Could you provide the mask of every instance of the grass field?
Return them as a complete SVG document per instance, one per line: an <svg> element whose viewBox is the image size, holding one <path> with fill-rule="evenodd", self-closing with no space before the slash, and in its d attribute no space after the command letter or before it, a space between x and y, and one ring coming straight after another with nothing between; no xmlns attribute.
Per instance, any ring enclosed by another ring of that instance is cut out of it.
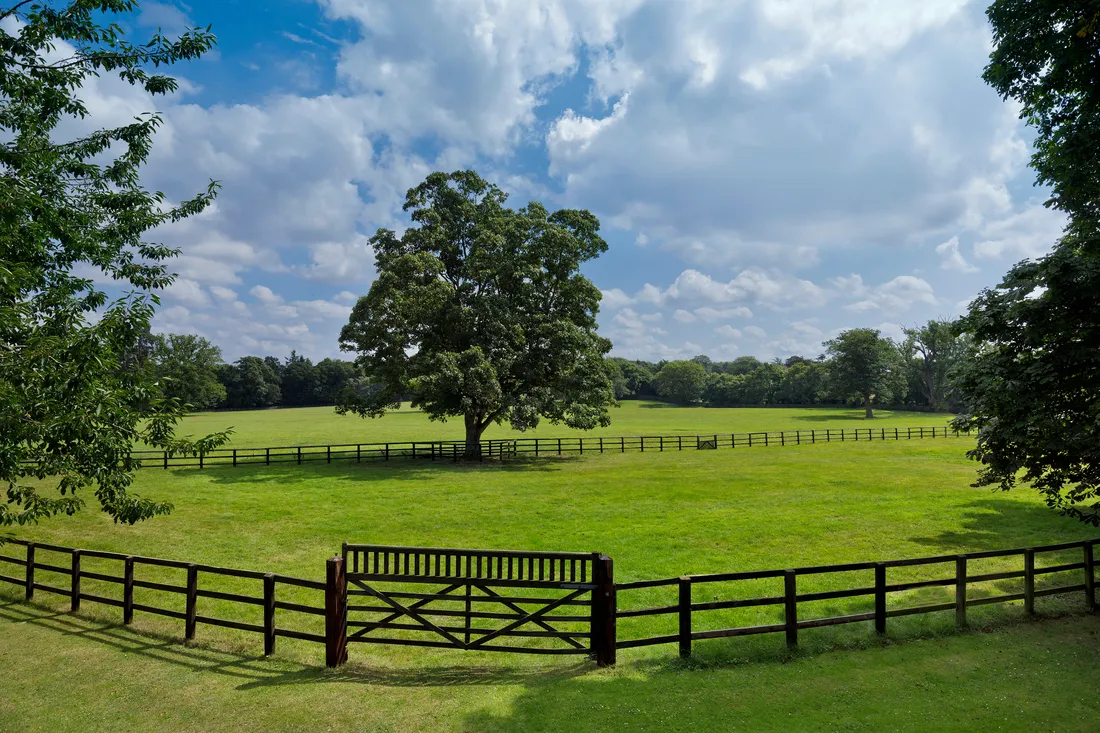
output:
<svg viewBox="0 0 1100 733"><path fill-rule="evenodd" d="M873 420L865 420L863 411L829 407L796 409L679 407L658 402L625 401L611 411L612 425L586 432L544 422L535 430L519 433L504 425L492 425L486 430L485 439L522 436L536 437L670 435L782 430L870 427L941 426L947 423L949 415L933 413L880 411ZM180 433L203 435L230 427L234 429L229 447L258 447L292 445L449 440L464 439L462 420L456 419L447 422L429 421L423 413L405 406L378 419L365 419L352 415L340 416L330 407L203 413L190 416L181 423Z"/></svg>
<svg viewBox="0 0 1100 733"><path fill-rule="evenodd" d="M0 608L0 665L20 672L6 684L2 720L20 720L15 729L86 730L111 725L120 730L316 729L333 730L934 730L938 729L1091 730L1100 709L1095 692L1099 623L1082 615L1080 598L1040 598L1039 611L1067 619L1023 624L1019 604L972 608L972 625L995 633L956 635L950 613L891 619L889 640L908 644L884 647L866 623L804 632L792 662L780 634L696 643L696 659L685 667L670 646L620 651L617 669L597 671L587 662L552 662L500 655L353 645L351 664L335 674L318 669L321 649L281 638L276 660L257 660L260 640L228 630L200 627L198 645L178 646L181 628L138 616L135 632L119 627L115 609L73 617L14 603ZM173 515L134 527L119 527L95 511L16 531L21 538L321 578L324 561L343 541L490 548L601 551L614 556L618 581L714 572L920 556L1092 538L1097 531L1053 514L1025 489L1005 494L969 487L976 468L963 457L968 438L890 443L854 443L745 450L611 455L478 466L399 463L383 466L344 464L140 472L136 491L175 502ZM698 628L776 621L780 609L713 612ZM672 632L674 616L620 620L620 638ZM674 589L653 589L619 597L624 608L673 602ZM864 599L820 602L812 616L867 610ZM730 410L728 420L745 412L782 422L813 417L813 411ZM933 603L947 589L923 589L892 603ZM980 561L972 573L1014 568L1019 558ZM723 594L768 594L776 588L759 584L717 590ZM114 717L150 698L150 718ZM702 432L695 423L661 425L659 432ZM217 589L255 593L249 582L229 580ZM836 576L821 576L805 590L833 589ZM637 407L634 414L677 414L674 408ZM1013 592L1015 580L974 592ZM209 613L235 618L211 600ZM203 421L240 415L200 415Z"/></svg>

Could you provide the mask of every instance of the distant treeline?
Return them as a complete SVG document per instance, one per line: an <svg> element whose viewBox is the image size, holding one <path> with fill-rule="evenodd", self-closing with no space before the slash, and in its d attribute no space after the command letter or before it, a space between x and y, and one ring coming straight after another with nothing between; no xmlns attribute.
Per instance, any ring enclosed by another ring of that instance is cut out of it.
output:
<svg viewBox="0 0 1100 733"><path fill-rule="evenodd" d="M663 399L678 403L717 406L755 405L839 405L862 404L863 396L852 391L847 373L852 366L823 354L815 358L797 356L765 362L749 355L729 361L715 361L703 354L690 360L653 362L620 358L609 358L616 399ZM923 327L907 329L902 342L876 336L878 349L874 356L881 375L875 382L874 402L879 405L906 406L948 411L962 408L952 397L951 376L969 353L967 339L955 335L949 322L932 321Z"/></svg>
<svg viewBox="0 0 1100 733"><path fill-rule="evenodd" d="M828 405L864 404L869 393L874 404L954 411L960 407L951 397L951 374L970 352L965 339L955 335L949 323L931 320L926 326L907 330L904 342L896 342L868 329L854 329L823 345L827 353L814 359L797 356L766 362L748 355L731 361L715 361L702 354L690 360L652 362L612 357L607 360L616 399L660 399L683 404L701 404L713 406ZM247 356L225 364L219 349L200 335L147 335L132 362L156 375L166 396L177 398L197 410L334 405L344 389L366 390L371 388L352 362L327 358L315 364L293 351L285 360L272 356ZM850 337L863 338L861 343L849 343ZM852 388L865 382L871 386Z"/></svg>

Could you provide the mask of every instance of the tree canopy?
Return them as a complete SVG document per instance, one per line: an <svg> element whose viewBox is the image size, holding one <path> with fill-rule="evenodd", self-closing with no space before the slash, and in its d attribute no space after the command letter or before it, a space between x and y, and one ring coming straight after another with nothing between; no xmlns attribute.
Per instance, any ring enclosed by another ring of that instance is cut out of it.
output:
<svg viewBox="0 0 1100 733"><path fill-rule="evenodd" d="M23 523L81 509L84 500L76 493L90 485L103 509L117 521L131 523L169 511L171 506L127 493L135 466L129 451L136 440L178 452L210 448L226 439L223 432L192 443L173 438L173 426L184 410L178 400L164 397L135 358L158 300L156 293L173 281L165 263L177 252L143 238L152 228L201 212L212 200L216 185L177 206L167 206L163 195L143 189L138 172L147 159L160 118L146 114L125 125L64 139L66 130L86 128L89 110L80 97L81 84L98 75L113 75L154 95L173 92L178 84L171 77L146 71L199 57L215 43L208 30L190 30L173 41L157 35L144 45L129 44L118 24L103 25L110 16L135 10L132 0L73 0L63 3L16 3L0 11L0 96L0 314L0 479L7 484L7 504L0 504L0 524ZM94 270L130 290L113 300L87 274Z"/></svg>
<svg viewBox="0 0 1100 733"><path fill-rule="evenodd" d="M858 328L844 331L835 338L825 343L827 353L831 358L829 369L834 389L840 394L855 394L861 396L868 419L873 417L872 400L878 395L892 392L899 374L897 354L891 341L881 337L878 329Z"/></svg>
<svg viewBox="0 0 1100 733"><path fill-rule="evenodd" d="M549 211L535 201L516 211L505 207L506 194L471 171L433 174L407 194L405 206L413 223L401 236L382 228L372 237L378 275L366 296L360 298L340 336L341 349L358 352L357 364L375 390L345 390L337 409L374 417L397 407L406 394L433 419L464 418L467 457L479 455L481 434L491 423L507 421L519 431L537 426L541 417L585 430L610 423L608 408L614 401L609 371L603 359L612 344L595 331L601 292L579 272L580 265L607 250L596 217L584 210Z"/></svg>
<svg viewBox="0 0 1100 733"><path fill-rule="evenodd" d="M703 398L707 375L703 362L697 357L690 361L675 361L667 363L661 368L656 377L655 382L658 394L663 397L684 404L690 404L698 402Z"/></svg>
<svg viewBox="0 0 1100 733"><path fill-rule="evenodd" d="M1040 181L1053 187L1049 205L1070 215L1067 231L1048 256L1016 264L997 287L982 291L961 322L961 329L975 339L975 355L964 367L959 389L969 409L956 425L977 430L977 445L969 455L982 463L976 484L1013 488L1020 477L1041 492L1049 506L1094 525L1100 525L1100 316L1100 3L1096 0L997 0L988 9L996 43L984 77L997 91L1021 104L1021 115L1038 131L1031 163Z"/></svg>
<svg viewBox="0 0 1100 733"><path fill-rule="evenodd" d="M222 361L220 349L203 337L191 334L172 334L154 336L151 357L154 373L165 396L175 399L193 409L200 410L216 406L226 399L226 390L218 378L218 369Z"/></svg>

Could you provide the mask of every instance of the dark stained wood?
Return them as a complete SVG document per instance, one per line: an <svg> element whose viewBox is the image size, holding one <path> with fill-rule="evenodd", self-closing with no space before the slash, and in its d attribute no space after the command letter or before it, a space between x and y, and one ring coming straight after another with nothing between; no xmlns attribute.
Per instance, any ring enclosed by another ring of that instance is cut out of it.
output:
<svg viewBox="0 0 1100 733"><path fill-rule="evenodd" d="M196 627L197 605L197 588L198 566L193 564L187 568L186 594L185 619L185 639L190 640L194 639Z"/></svg>
<svg viewBox="0 0 1100 733"><path fill-rule="evenodd" d="M348 657L346 615L347 583L343 558L335 555L326 562L326 590L325 594L326 624L326 666L337 667L346 662Z"/></svg>
<svg viewBox="0 0 1100 733"><path fill-rule="evenodd" d="M267 574L264 579L264 653L267 657L275 652L275 632L275 574Z"/></svg>
<svg viewBox="0 0 1100 733"><path fill-rule="evenodd" d="M955 604L956 612L956 623L958 627L966 627L967 569L967 557L960 555L956 560L956 600Z"/></svg>
<svg viewBox="0 0 1100 733"><path fill-rule="evenodd" d="M592 577L595 587L592 591L591 610L591 651L599 667L612 666L616 663L617 621L617 593L614 581L614 570L612 558L598 553L592 553Z"/></svg>
<svg viewBox="0 0 1100 733"><path fill-rule="evenodd" d="M678 620L679 642L679 654L683 659L691 656L692 611L691 602L691 596L692 582L690 577L684 576L679 579L678 590Z"/></svg>
<svg viewBox="0 0 1100 733"><path fill-rule="evenodd" d="M70 597L71 599L70 608L72 612L79 611L80 607L81 573L81 553L79 549L74 549L71 554L71 584Z"/></svg>
<svg viewBox="0 0 1100 733"><path fill-rule="evenodd" d="M887 585L886 580L886 566L881 562L875 564L875 624L876 632L881 635L886 634L886 589Z"/></svg>
<svg viewBox="0 0 1100 733"><path fill-rule="evenodd" d="M792 570L785 570L784 575L785 617L786 643L790 647L797 646L798 638L797 603L796 572Z"/></svg>
<svg viewBox="0 0 1100 733"><path fill-rule="evenodd" d="M1086 543L1083 548L1084 552L1084 562L1083 562L1086 605L1090 611L1095 612L1097 608L1095 586L1094 557L1094 550L1092 544Z"/></svg>
<svg viewBox="0 0 1100 733"><path fill-rule="evenodd" d="M124 561L123 590L123 616L124 624L131 624L133 617L133 599L134 577L134 563L132 557L127 557Z"/></svg>
<svg viewBox="0 0 1100 733"><path fill-rule="evenodd" d="M34 579L35 567L35 552L36 548L34 543L28 543L26 547L25 582L25 597L28 602L34 598L35 577Z"/></svg>

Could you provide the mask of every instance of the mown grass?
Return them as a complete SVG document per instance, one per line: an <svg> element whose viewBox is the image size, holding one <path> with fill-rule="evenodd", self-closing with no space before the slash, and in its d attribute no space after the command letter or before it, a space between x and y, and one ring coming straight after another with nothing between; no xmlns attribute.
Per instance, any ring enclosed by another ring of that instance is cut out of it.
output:
<svg viewBox="0 0 1100 733"><path fill-rule="evenodd" d="M863 411L838 408L718 408L684 407L659 402L623 401L620 406L611 410L611 426L590 431L578 431L544 422L535 430L519 433L506 424L489 426L484 438L520 437L619 436L724 433L755 431L868 427L943 426L951 416L934 413L878 411L874 420L865 420ZM454 419L446 422L430 421L420 410L411 410L407 404L379 419L365 419L352 415L339 416L332 407L320 407L202 413L187 417L180 426L181 433L202 435L232 427L234 431L229 446L240 447L446 440L464 439L462 420Z"/></svg>
<svg viewBox="0 0 1100 733"><path fill-rule="evenodd" d="M693 663L681 664L671 646L621 651L615 671L596 671L589 662L374 646L352 646L350 667L334 674L315 669L323 654L318 647L280 638L276 659L261 662L259 637L201 625L198 646L179 647L180 624L137 614L136 629L152 637L117 628L118 612L87 605L81 619L49 615L58 607L40 592L44 606L7 605L0 613L0 663L19 672L5 691L22 720L58 730L92 729L114 709L153 695L151 723L122 717L116 729L169 730L260 729L401 730L808 730L953 729L964 712L974 728L1088 730L1097 713L1096 697L1077 694L1096 675L1096 622L1087 618L1013 626L1024 617L1018 604L972 608L972 625L1002 629L995 634L956 636L951 612L890 620L888 641L936 640L885 649L866 623L802 632L800 650L791 657L779 635L696 642ZM1055 515L1025 489L1005 494L970 487L975 467L963 457L968 438L596 456L469 466L413 462L141 471L135 491L176 503L172 515L129 528L93 511L15 532L24 539L321 578L325 561L343 542L604 552L614 557L618 581L933 555L1094 538L1096 530ZM780 607L696 614L695 629L775 622ZM696 600L778 594L778 585L760 582L697 587ZM619 620L621 639L674 632L674 616ZM800 578L800 588L809 591L869 585L869 573ZM867 599L844 599L800 606L804 618L868 610ZM675 588L621 593L620 607L633 608L674 602ZM258 622L258 612L202 598L200 613ZM1044 615L1078 614L1082 599L1053 597L1036 602ZM947 588L893 595L892 607L948 599ZM203 578L200 587L257 594L258 581ZM975 562L971 573L1017 568L1019 557ZM895 575L892 580L951 575L954 567L938 566ZM975 587L974 595L1016 591L1018 580ZM285 599L318 605L319 593L304 590ZM280 616L280 622L310 631L315 620ZM179 583L179 570L144 576ZM1073 577L1046 576L1043 583L1081 582ZM1063 553L1041 564L1079 560ZM72 698L66 716L50 714ZM117 593L85 583L86 592ZM74 672L63 686L60 667Z"/></svg>

